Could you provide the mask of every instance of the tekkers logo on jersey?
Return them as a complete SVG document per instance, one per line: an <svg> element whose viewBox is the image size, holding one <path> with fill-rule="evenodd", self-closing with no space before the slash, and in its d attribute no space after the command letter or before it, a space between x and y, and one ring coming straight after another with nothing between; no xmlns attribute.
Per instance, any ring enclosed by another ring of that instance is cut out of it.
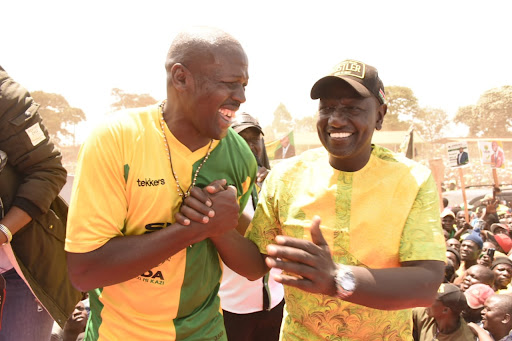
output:
<svg viewBox="0 0 512 341"><path fill-rule="evenodd" d="M162 177L162 179L158 179L144 178L143 180L139 179L137 179L137 183L139 187L147 187L154 186L165 185L165 181Z"/></svg>

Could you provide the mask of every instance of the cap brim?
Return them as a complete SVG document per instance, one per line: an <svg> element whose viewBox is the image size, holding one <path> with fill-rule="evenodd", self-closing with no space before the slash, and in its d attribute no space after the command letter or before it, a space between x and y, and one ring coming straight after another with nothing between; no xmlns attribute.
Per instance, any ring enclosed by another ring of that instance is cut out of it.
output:
<svg viewBox="0 0 512 341"><path fill-rule="evenodd" d="M327 76L320 79L313 85L310 95L312 99L317 99L322 97L326 90L329 86L338 83L336 82L341 82L350 86L363 97L372 97L373 95L365 86L358 82L352 79L344 77L332 76Z"/></svg>
<svg viewBox="0 0 512 341"><path fill-rule="evenodd" d="M260 131L263 136L264 136L263 130L259 126L249 123L244 123L234 126L231 127L238 133L246 129L251 127L255 128Z"/></svg>

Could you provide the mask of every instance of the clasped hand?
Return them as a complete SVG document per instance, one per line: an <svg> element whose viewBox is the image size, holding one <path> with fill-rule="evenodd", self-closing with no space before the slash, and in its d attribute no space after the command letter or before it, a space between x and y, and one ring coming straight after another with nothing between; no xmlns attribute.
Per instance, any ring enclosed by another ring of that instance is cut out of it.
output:
<svg viewBox="0 0 512 341"><path fill-rule="evenodd" d="M318 293L333 296L337 293L334 281L334 276L336 269L336 265L333 261L329 247L320 230L320 217L315 216L312 221L311 228L311 241L280 235L275 238L277 244L268 245L267 250L268 255L265 260L267 267L283 269L283 274L273 276L275 280L285 285L290 285L311 293ZM225 190L225 181L216 181L202 190L194 188L191 192L191 196L186 200L180 212L176 214L176 220L185 225L191 221L207 224L213 219L218 218L219 210L215 203L221 197L214 197ZM225 232L230 229L224 229Z"/></svg>
<svg viewBox="0 0 512 341"><path fill-rule="evenodd" d="M190 196L186 197L180 210L175 216L177 222L183 225L189 225L193 222L207 225L207 233L208 237L215 237L223 234L228 231L236 228L238 224L239 205L237 198L237 190L235 186L226 186L226 179L214 181L203 189L196 187L191 188Z"/></svg>

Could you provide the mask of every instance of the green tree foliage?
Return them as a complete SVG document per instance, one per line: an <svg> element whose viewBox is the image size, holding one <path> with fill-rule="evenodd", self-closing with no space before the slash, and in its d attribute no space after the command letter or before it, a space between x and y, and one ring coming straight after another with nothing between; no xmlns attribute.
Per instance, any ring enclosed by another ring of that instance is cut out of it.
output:
<svg viewBox="0 0 512 341"><path fill-rule="evenodd" d="M263 130L265 142L267 142L275 140L276 138L275 134L271 125L266 125L268 126L263 127Z"/></svg>
<svg viewBox="0 0 512 341"><path fill-rule="evenodd" d="M274 118L272 123L272 127L274 131L279 133L291 131L293 129L292 118L291 114L283 103L280 103L274 112Z"/></svg>
<svg viewBox="0 0 512 341"><path fill-rule="evenodd" d="M41 91L35 91L30 93L36 103L40 104L39 112L43 120L43 122L54 142L59 143L61 142L63 138L71 137L75 134L67 129L71 125L75 125L85 120L85 114L80 108L71 107L67 101L62 95L53 93L48 93Z"/></svg>
<svg viewBox="0 0 512 341"><path fill-rule="evenodd" d="M413 92L410 88L399 86L388 86L386 89L386 101L388 108L383 125L383 130L393 131L400 130L407 130L418 110L418 101Z"/></svg>
<svg viewBox="0 0 512 341"><path fill-rule="evenodd" d="M469 135L473 137L507 137L512 136L512 86L503 86L503 87L491 89L483 93L480 97L476 105L460 107L454 119L456 123L463 123L470 127Z"/></svg>
<svg viewBox="0 0 512 341"><path fill-rule="evenodd" d="M316 123L318 118L318 114L317 114L313 116L307 116L300 119L295 119L294 125L295 129L294 130L298 132L315 132L316 130Z"/></svg>
<svg viewBox="0 0 512 341"><path fill-rule="evenodd" d="M428 108L419 108L413 120L415 128L416 128L424 139L429 142L432 142L443 137L443 129L448 121L448 117L445 111L441 109L426 107Z"/></svg>
<svg viewBox="0 0 512 341"><path fill-rule="evenodd" d="M112 111L116 111L128 108L136 108L143 107L157 103L157 101L153 97L148 94L134 94L126 93L122 90L117 88L112 88L111 94L114 98L115 102L111 104Z"/></svg>

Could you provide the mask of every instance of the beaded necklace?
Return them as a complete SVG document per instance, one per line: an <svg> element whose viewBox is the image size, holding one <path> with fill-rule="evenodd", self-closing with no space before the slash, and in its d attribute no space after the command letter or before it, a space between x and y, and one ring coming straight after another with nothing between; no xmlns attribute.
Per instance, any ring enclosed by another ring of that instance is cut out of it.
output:
<svg viewBox="0 0 512 341"><path fill-rule="evenodd" d="M172 173L176 183L178 195L184 199L190 195L191 189L195 186L198 175L201 169L208 159L212 150L213 139L210 140L210 144L208 148L207 152L203 160L197 169L194 175L192 183L189 188L185 192L179 184L179 180L177 175L173 168L172 160L170 150L166 136L164 126L165 122L163 116L164 106L166 101L165 100L160 104L161 118L161 123L160 121L164 142L164 147L167 153L171 168Z"/></svg>

